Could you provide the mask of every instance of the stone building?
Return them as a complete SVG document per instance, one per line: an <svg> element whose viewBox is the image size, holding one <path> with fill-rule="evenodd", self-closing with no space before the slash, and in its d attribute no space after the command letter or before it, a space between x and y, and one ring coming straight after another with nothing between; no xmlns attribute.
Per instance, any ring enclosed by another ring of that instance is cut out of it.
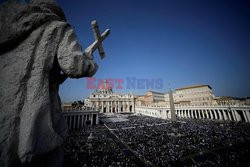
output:
<svg viewBox="0 0 250 167"><path fill-rule="evenodd" d="M130 93L126 94L118 93L113 92L112 88L105 83L107 85L103 88L98 90L96 90L89 96L90 97L84 100L87 102L88 102L88 106L98 110L101 113L113 113L130 112L134 112L135 110L135 100L134 95Z"/></svg>
<svg viewBox="0 0 250 167"><path fill-rule="evenodd" d="M175 92L173 93L174 101L176 105L187 106L193 105L196 106L208 106L213 104L213 102L214 96L212 92L212 88L208 85L190 85L192 86L188 86L175 89ZM167 92L165 95L165 100L168 104L169 102L169 96Z"/></svg>
<svg viewBox="0 0 250 167"><path fill-rule="evenodd" d="M164 94L164 93L152 91L148 91L146 94L146 95L137 96L136 99L136 105L143 105L150 106L154 104L163 102L165 101Z"/></svg>
<svg viewBox="0 0 250 167"><path fill-rule="evenodd" d="M222 105L235 106L235 105L242 106L247 105L245 106L250 106L250 98L240 98L228 96L218 96L220 97L215 97L214 100L214 104L218 105Z"/></svg>
<svg viewBox="0 0 250 167"><path fill-rule="evenodd" d="M191 105L198 106L203 106L212 105L213 103L214 96L212 92L212 88L208 85L191 85L193 86L188 86L180 88L175 89L173 92L174 103L177 105L184 106L193 106ZM136 105L139 106L168 106L169 104L169 94L167 93L156 92L152 91L148 91L145 95L138 96L136 99Z"/></svg>

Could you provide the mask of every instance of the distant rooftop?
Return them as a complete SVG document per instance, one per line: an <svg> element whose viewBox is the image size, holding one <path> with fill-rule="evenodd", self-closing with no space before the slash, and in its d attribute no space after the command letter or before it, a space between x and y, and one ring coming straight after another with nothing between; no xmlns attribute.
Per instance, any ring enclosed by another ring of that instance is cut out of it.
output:
<svg viewBox="0 0 250 167"><path fill-rule="evenodd" d="M150 90L146 93L151 92L157 94L163 94L165 93L153 91Z"/></svg>
<svg viewBox="0 0 250 167"><path fill-rule="evenodd" d="M200 84L202 85L193 85L179 88L176 88L176 90L180 90L193 88L206 87L210 87L208 88L212 89L210 85L204 85Z"/></svg>

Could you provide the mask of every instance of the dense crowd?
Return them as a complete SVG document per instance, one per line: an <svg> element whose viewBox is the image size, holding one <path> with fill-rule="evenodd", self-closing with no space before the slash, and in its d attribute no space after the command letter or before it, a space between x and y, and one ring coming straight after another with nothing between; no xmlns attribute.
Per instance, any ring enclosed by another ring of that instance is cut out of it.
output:
<svg viewBox="0 0 250 167"><path fill-rule="evenodd" d="M123 143L130 148L137 157L145 162L145 164L156 166L176 165L183 166L188 165L195 166L241 166L249 163L248 157L250 154L250 125L242 122L227 122L204 120L195 120L187 119L179 120L176 124L166 120L143 116L120 116L129 121L115 122L105 122L105 125L99 125L92 127L85 127L83 130L71 131L69 136L65 145L65 158L66 166L136 166L133 160L122 151L120 145L109 135L115 134L119 141Z"/></svg>
<svg viewBox="0 0 250 167"><path fill-rule="evenodd" d="M110 136L110 132L108 131L106 127L99 125L92 127L86 127L80 130L71 131L68 137L64 147L65 159L64 167L80 167L91 166L89 167L98 166L135 166L128 157L127 158Z"/></svg>
<svg viewBox="0 0 250 167"><path fill-rule="evenodd" d="M212 151L214 156L216 150L224 149L228 147L236 146L243 143L247 144L250 140L250 125L245 123L225 122L202 120L192 120L188 119L179 121L175 124L168 122L168 121L150 117L141 116L139 117L133 117L129 118L129 121L120 123L108 123L108 126L113 128L118 137L124 142L128 144L135 152L147 162L159 166L166 166L164 165L178 162L189 157L198 157L203 154L209 155ZM224 162L215 159L217 165L221 165L220 162ZM197 158L197 164L201 163L203 162ZM233 150L232 154L238 154L237 151ZM221 157L223 156L217 156L216 158ZM231 157L231 154L227 155ZM233 158L231 158L232 162ZM127 128L132 127L134 128Z"/></svg>

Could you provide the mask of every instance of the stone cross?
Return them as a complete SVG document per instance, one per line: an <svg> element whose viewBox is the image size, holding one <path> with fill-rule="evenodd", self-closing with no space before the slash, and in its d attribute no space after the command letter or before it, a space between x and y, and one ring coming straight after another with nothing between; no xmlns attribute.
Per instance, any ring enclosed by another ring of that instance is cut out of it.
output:
<svg viewBox="0 0 250 167"><path fill-rule="evenodd" d="M96 20L93 20L91 23L93 32L95 37L95 41L87 48L85 49L85 53L89 58L93 59L93 55L92 57L94 51L98 48L99 53L102 60L105 56L105 54L102 44L102 40L103 42L105 38L110 34L110 30L108 29L106 29L101 35L100 33L98 25Z"/></svg>

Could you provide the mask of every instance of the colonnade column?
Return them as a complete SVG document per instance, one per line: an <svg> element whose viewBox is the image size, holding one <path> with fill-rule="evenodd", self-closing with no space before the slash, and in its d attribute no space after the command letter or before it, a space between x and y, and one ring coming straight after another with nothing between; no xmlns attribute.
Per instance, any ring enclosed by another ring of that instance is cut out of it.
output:
<svg viewBox="0 0 250 167"><path fill-rule="evenodd" d="M244 117L246 122L249 122L249 119L245 110L242 110Z"/></svg>
<svg viewBox="0 0 250 167"><path fill-rule="evenodd" d="M102 100L101 105L101 111L103 114L104 110L104 102Z"/></svg>
<svg viewBox="0 0 250 167"><path fill-rule="evenodd" d="M250 111L249 110L245 110L245 112L249 122L250 122L250 112L249 114Z"/></svg>
<svg viewBox="0 0 250 167"><path fill-rule="evenodd" d="M227 114L226 113L224 109L222 109L222 113L224 117L224 120L228 120Z"/></svg>

